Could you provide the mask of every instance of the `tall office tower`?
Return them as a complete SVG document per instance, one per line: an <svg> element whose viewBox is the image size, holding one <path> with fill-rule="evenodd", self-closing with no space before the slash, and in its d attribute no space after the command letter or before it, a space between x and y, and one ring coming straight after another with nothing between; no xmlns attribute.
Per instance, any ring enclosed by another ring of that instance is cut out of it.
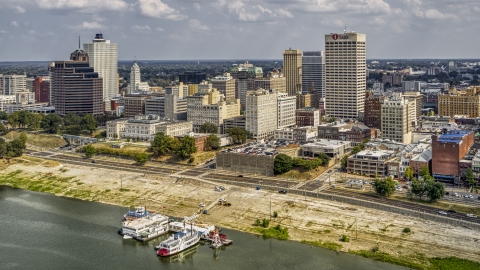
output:
<svg viewBox="0 0 480 270"><path fill-rule="evenodd" d="M353 32L346 32L342 34L331 34L325 35L326 73L325 97L326 99L326 114L331 117L342 118L357 118L359 113L364 111L364 107L366 84L366 35Z"/></svg>
<svg viewBox="0 0 480 270"><path fill-rule="evenodd" d="M131 66L130 81L127 90L127 94L137 93L143 91L149 91L149 87L148 82L142 82L141 80L141 76L140 69L135 60L134 63L132 67Z"/></svg>
<svg viewBox="0 0 480 270"><path fill-rule="evenodd" d="M364 122L367 127L381 129L381 106L385 100L385 96L381 95L377 95L372 91L366 91L364 118Z"/></svg>
<svg viewBox="0 0 480 270"><path fill-rule="evenodd" d="M283 67L282 71L286 79L286 90L288 95L293 96L297 95L298 93L302 91L302 58L300 50L294 50L290 49L284 51L283 60Z"/></svg>
<svg viewBox="0 0 480 270"><path fill-rule="evenodd" d="M14 95L17 93L26 91L26 76L24 75L3 75L2 83L3 89L2 91L2 95Z"/></svg>
<svg viewBox="0 0 480 270"><path fill-rule="evenodd" d="M248 91L246 97L246 130L252 133L254 139L263 139L273 135L277 127L278 122L277 117L278 104L277 100L278 96L276 92L262 89L254 91Z"/></svg>
<svg viewBox="0 0 480 270"><path fill-rule="evenodd" d="M235 98L240 100L243 109L245 106L246 92L250 90L254 90L258 88L253 87L255 79L259 79L263 77L263 69L260 67L256 67L252 64L247 61L244 63L239 65L232 68L230 72L231 76L235 79Z"/></svg>
<svg viewBox="0 0 480 270"><path fill-rule="evenodd" d="M51 102L55 107L57 113L63 115L70 113L86 113L95 115L103 113L103 82L98 73L94 71L94 68L89 66L88 56L84 50L77 50L71 54L70 61L56 61L52 63L49 68L51 76ZM81 59L79 61L72 59Z"/></svg>
<svg viewBox="0 0 480 270"><path fill-rule="evenodd" d="M84 51L89 55L89 63L103 80L103 97L104 101L109 100L118 95L119 91L118 74L118 51L117 44L110 43L110 40L104 40L102 33L97 33L95 37L92 41L92 43L86 43L83 45Z"/></svg>
<svg viewBox="0 0 480 270"><path fill-rule="evenodd" d="M382 138L387 139L406 144L410 144L412 140L412 121L414 121L415 113L415 104L413 104L403 97L401 93L394 93L394 95L389 99L384 100L383 104L381 104L381 124Z"/></svg>
<svg viewBox="0 0 480 270"><path fill-rule="evenodd" d="M212 79L211 78L212 87L217 89L220 93L224 95L226 100L229 101L235 100L235 79L229 75L231 74L229 73L224 73L223 76L217 76Z"/></svg>
<svg viewBox="0 0 480 270"><path fill-rule="evenodd" d="M315 92L319 98L324 98L325 86L325 52L321 51L304 51L302 58L302 92L303 94Z"/></svg>

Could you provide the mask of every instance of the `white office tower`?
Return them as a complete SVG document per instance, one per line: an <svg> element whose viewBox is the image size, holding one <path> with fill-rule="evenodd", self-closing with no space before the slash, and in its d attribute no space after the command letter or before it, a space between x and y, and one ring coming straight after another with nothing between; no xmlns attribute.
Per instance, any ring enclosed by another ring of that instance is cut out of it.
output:
<svg viewBox="0 0 480 270"><path fill-rule="evenodd" d="M245 110L246 118L246 130L252 133L254 139L264 139L270 136L273 136L275 131L277 128L277 112L278 108L277 99L277 93L274 91L259 89L255 91L247 91L246 98L246 112Z"/></svg>
<svg viewBox="0 0 480 270"><path fill-rule="evenodd" d="M342 118L357 118L359 113L364 111L364 107L366 84L366 35L353 32L345 32L342 34L331 34L325 35L326 73L326 86L325 91L326 105L326 114L331 117Z"/></svg>
<svg viewBox="0 0 480 270"><path fill-rule="evenodd" d="M379 96L383 95L384 91L384 87L383 83L379 82L375 82L373 85L373 94L377 96Z"/></svg>
<svg viewBox="0 0 480 270"><path fill-rule="evenodd" d="M319 99L324 98L325 90L325 52L321 51L304 51L302 58L302 93L315 93L318 95Z"/></svg>
<svg viewBox="0 0 480 270"><path fill-rule="evenodd" d="M393 96L385 100L381 106L381 124L382 138L387 139L406 144L410 144L412 140L412 123L415 119L415 102L409 102L409 100L403 97L401 93L394 93Z"/></svg>
<svg viewBox="0 0 480 270"><path fill-rule="evenodd" d="M14 95L17 93L26 91L26 76L24 75L4 75L1 79L2 95Z"/></svg>
<svg viewBox="0 0 480 270"><path fill-rule="evenodd" d="M138 93L144 91L149 91L149 86L147 82L141 82L141 76L140 69L136 61L134 61L134 63L132 67L131 68L130 78L130 82L127 88L127 94Z"/></svg>
<svg viewBox="0 0 480 270"><path fill-rule="evenodd" d="M118 51L117 44L110 43L110 40L104 40L102 33L97 33L92 43L86 43L83 45L84 51L89 55L89 65L94 68L94 71L99 73L99 75L103 80L103 97L104 101L107 101L118 95L119 91L118 70ZM110 102L106 102L105 104L110 104Z"/></svg>
<svg viewBox="0 0 480 270"><path fill-rule="evenodd" d="M277 122L278 120L277 128L284 128L294 126L296 123L296 96L290 96L289 97L287 93L277 93L278 95L277 102L278 106L277 115Z"/></svg>

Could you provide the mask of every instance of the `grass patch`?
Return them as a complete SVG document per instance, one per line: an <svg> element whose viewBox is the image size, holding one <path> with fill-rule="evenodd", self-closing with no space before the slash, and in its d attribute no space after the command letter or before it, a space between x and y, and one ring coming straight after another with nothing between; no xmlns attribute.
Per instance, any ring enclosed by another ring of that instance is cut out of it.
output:
<svg viewBox="0 0 480 270"><path fill-rule="evenodd" d="M307 227L311 227L314 223L312 221L308 221L305 226Z"/></svg>
<svg viewBox="0 0 480 270"><path fill-rule="evenodd" d="M57 135L37 134L27 133L27 144L33 145L38 147L47 148L57 148L66 145L66 141L64 139ZM4 136L6 138L10 140L16 139L20 136L20 132L16 131L10 131L9 133Z"/></svg>
<svg viewBox="0 0 480 270"><path fill-rule="evenodd" d="M377 251L369 250L362 250L356 251L348 250L349 253L380 261L390 263L415 269L429 269L425 267L425 263L428 262L427 259L422 256L420 257L422 258L400 257L394 256L386 253ZM420 262L417 260L420 259Z"/></svg>
<svg viewBox="0 0 480 270"><path fill-rule="evenodd" d="M429 261L431 264L429 270L461 270L480 269L480 263L458 258L456 257L450 257L446 258L430 258Z"/></svg>
<svg viewBox="0 0 480 270"><path fill-rule="evenodd" d="M349 242L350 241L349 237L345 236L347 235L342 235L340 239L340 241L345 242Z"/></svg>
<svg viewBox="0 0 480 270"><path fill-rule="evenodd" d="M310 245L324 248L336 251L340 251L341 250L343 246L340 244L335 243L331 242L314 241L310 241L302 240L301 243Z"/></svg>
<svg viewBox="0 0 480 270"><path fill-rule="evenodd" d="M280 225L276 225L278 226L262 229L264 228L253 228L253 231L255 231L261 234L262 234L263 237L268 238L273 238L281 240L287 240L289 239L288 228L282 227Z"/></svg>

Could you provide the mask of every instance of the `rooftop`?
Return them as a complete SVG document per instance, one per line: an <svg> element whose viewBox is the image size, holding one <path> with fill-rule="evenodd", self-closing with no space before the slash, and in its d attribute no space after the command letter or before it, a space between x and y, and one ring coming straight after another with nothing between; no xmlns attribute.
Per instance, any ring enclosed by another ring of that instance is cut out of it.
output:
<svg viewBox="0 0 480 270"><path fill-rule="evenodd" d="M464 137L472 133L474 131L468 130L451 130L447 133L439 135L438 142L451 143L459 143L462 141Z"/></svg>

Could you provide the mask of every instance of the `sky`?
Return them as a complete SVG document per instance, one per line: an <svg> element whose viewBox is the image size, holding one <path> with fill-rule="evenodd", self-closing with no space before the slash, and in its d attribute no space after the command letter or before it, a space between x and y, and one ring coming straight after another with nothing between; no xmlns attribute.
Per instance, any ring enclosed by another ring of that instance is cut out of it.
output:
<svg viewBox="0 0 480 270"><path fill-rule="evenodd" d="M474 0L0 0L0 61L51 61L68 59L71 52L78 48L78 36L83 43L91 42L97 32L103 33L104 38L118 44L119 60L173 60L202 59L281 59L285 49L314 50L324 50L324 34L341 33L346 29L367 35L367 59L462 58L480 58L480 0Z"/></svg>

